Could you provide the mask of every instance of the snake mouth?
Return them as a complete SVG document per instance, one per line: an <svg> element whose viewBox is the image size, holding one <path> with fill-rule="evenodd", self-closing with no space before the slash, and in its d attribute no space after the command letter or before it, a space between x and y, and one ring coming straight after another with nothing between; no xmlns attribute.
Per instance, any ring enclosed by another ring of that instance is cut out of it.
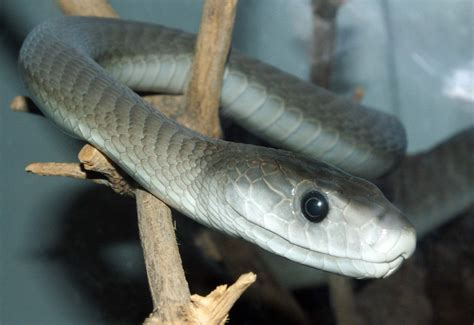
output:
<svg viewBox="0 0 474 325"><path fill-rule="evenodd" d="M387 260L373 261L361 258L354 258L343 256L332 255L312 250L306 247L291 242L283 236L268 229L263 228L254 222L247 220L253 227L252 236L248 236L251 234L242 234L244 238L275 254L280 255L292 261L328 272L334 273L359 279L374 278L385 278L393 274L412 253L413 251L406 251L402 252L391 260ZM259 232L254 230L259 228Z"/></svg>
<svg viewBox="0 0 474 325"><path fill-rule="evenodd" d="M352 256L334 255L312 249L308 246L290 241L287 237L271 229L263 227L254 220L245 217L231 204L228 206L241 218L233 218L234 228L237 234L247 240L254 243L268 251L284 257L295 262L325 271L343 275L360 279L367 278L384 278L389 276L395 272L401 265L403 261L413 254L416 244L416 236L413 227L407 225L403 227L401 232L397 241L383 252L378 251L376 255L368 254L362 254L356 257ZM247 227L242 228L242 223L247 223ZM235 225L238 219L239 226Z"/></svg>
<svg viewBox="0 0 474 325"><path fill-rule="evenodd" d="M326 271L352 277L359 279L374 278L387 278L400 268L405 260L405 256L399 256L391 261L374 262L361 259L334 256L323 254L322 267L320 261L314 263L316 259L303 261L303 264L319 268ZM315 256L314 252L310 255Z"/></svg>
<svg viewBox="0 0 474 325"><path fill-rule="evenodd" d="M382 278L386 278L393 274L394 272L398 270L405 260L406 259L404 256L400 256L396 258L396 259L389 263L390 268L382 277Z"/></svg>
<svg viewBox="0 0 474 325"><path fill-rule="evenodd" d="M400 268L406 258L401 255L390 261L374 262L361 259L335 256L320 253L299 247L299 249L307 251L307 257L301 260L286 255L286 257L302 264L329 272L343 275L359 279L374 278L387 278Z"/></svg>
<svg viewBox="0 0 474 325"><path fill-rule="evenodd" d="M384 261L378 262L368 261L363 259L335 256L311 250L291 243L281 236L274 236L273 232L270 240L261 241L262 236L251 239L254 243L271 252L284 257L295 262L325 271L360 279L369 278L386 278L395 272L402 264L406 257L400 255L391 261Z"/></svg>
<svg viewBox="0 0 474 325"><path fill-rule="evenodd" d="M324 255L324 261L323 270L348 276L354 277L359 279L368 278L387 278L400 268L404 261L412 255L416 246L416 238L412 229L407 229L402 231L398 241L390 249L384 253L385 259L368 258L368 256L358 257L331 255L324 253L318 253L314 252L310 255ZM308 250L310 249L299 246L301 249ZM307 264L308 261L303 261L303 264Z"/></svg>

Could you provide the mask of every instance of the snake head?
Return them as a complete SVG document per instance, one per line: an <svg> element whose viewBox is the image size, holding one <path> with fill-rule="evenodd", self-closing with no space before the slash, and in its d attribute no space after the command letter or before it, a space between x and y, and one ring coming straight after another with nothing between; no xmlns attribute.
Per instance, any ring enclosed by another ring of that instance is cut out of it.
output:
<svg viewBox="0 0 474 325"><path fill-rule="evenodd" d="M326 271L358 278L376 278L385 277L393 273L414 251L416 244L415 230L402 213L388 201L377 187L368 181L352 176L325 164L305 159L284 151L276 150L267 150L251 155L241 154L239 159L227 163L227 181L225 193L225 199L232 216L228 223L235 233L269 251L300 263Z"/></svg>

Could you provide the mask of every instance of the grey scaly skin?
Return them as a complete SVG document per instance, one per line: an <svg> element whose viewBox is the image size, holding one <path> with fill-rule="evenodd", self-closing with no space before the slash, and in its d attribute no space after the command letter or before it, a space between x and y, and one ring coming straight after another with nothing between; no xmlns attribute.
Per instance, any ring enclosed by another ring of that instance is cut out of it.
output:
<svg viewBox="0 0 474 325"><path fill-rule="evenodd" d="M153 25L110 19L68 17L44 23L31 32L20 51L20 70L32 97L45 114L67 132L91 143L112 159L142 186L171 206L199 222L254 243L268 250L297 262L324 270L355 277L386 277L414 252L416 238L414 229L405 218L381 193L373 184L348 174L335 167L309 159L304 151L318 142L323 148L315 156L343 167L354 164L353 172L374 178L389 169L397 160L405 145L403 132L394 118L352 104L316 87L309 86L264 64L239 56L230 60L226 73L222 95L223 108L238 121L251 121L246 127L258 126L260 135L275 136L274 143L296 144L302 154L206 138L166 118L129 89L180 92L184 89L191 63L193 40L190 35ZM318 192L329 207L324 219L313 222L306 218L302 206L308 193ZM303 113L306 106L316 107L314 113Z"/></svg>

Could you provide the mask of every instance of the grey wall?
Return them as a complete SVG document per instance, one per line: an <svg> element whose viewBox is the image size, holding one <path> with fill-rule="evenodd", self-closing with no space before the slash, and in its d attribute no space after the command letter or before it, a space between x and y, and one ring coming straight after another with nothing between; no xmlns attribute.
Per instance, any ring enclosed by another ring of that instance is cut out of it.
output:
<svg viewBox="0 0 474 325"><path fill-rule="evenodd" d="M336 69L333 75L333 86L338 92L346 93L360 85L365 91L364 103L394 114L400 118L407 131L410 152L426 149L459 130L473 124L474 120L474 40L472 36L474 32L474 2L467 0L444 1L440 0L356 0L347 2L338 15L338 33L335 62Z"/></svg>
<svg viewBox="0 0 474 325"><path fill-rule="evenodd" d="M9 101L16 95L24 93L16 71L16 53L26 33L39 22L60 14L51 1L17 0L0 0L0 220L0 324L37 323L48 324L110 322L119 320L109 317L111 313L133 313L133 304L143 300L132 295L121 298L132 306L130 310L119 310L124 306L109 306L98 297L87 294L84 286L93 288L93 292L108 290L105 282L113 280L96 277L103 271L123 272L129 280L117 284L115 294L119 296L136 284L135 280L144 276L134 225L133 202L120 199L98 186L63 178L44 178L26 174L23 168L31 161L74 161L81 143L67 137L43 118L29 114L13 113L8 110ZM472 97L463 96L449 88L450 77L454 78L456 71L465 71L473 79L472 38L472 1L425 0L413 1L355 0L349 1L339 14L333 84L335 89L346 94L361 85L365 91L364 103L398 114L407 128L412 150L425 148L473 121ZM308 76L311 51L311 13L308 0L241 0L234 35L234 47L304 78ZM200 16L200 1L114 0L110 1L122 17L155 22L192 31L197 29ZM81 263L88 263L96 268L90 272L80 268Z"/></svg>

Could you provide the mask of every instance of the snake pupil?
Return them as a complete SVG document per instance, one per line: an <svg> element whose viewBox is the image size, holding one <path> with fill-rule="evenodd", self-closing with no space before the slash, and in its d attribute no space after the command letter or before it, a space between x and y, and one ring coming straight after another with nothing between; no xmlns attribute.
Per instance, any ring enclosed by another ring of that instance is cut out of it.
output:
<svg viewBox="0 0 474 325"><path fill-rule="evenodd" d="M307 219L312 222L321 222L327 215L329 210L329 206L327 201L325 197L320 193L316 191L312 191L306 194L305 194L301 202L301 206L302 212Z"/></svg>

